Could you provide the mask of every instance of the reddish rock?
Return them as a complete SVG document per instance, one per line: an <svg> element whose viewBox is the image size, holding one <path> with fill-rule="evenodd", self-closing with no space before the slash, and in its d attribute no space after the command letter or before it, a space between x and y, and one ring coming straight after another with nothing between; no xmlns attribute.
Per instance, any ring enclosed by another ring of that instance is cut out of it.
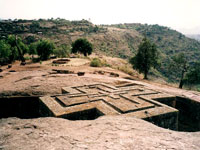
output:
<svg viewBox="0 0 200 150"><path fill-rule="evenodd" d="M0 149L12 150L16 149L25 150L34 150L38 149L42 150L57 149L61 149L65 150L70 149L87 149L104 150L102 149L131 150L133 149L138 150L172 149L181 150L199 150L200 144L200 132L193 132L188 133L171 131L172 130L163 129L145 121L131 117L124 117L109 116L105 117L100 117L99 119L90 121L71 121L59 118L50 118L28 119L19 119L15 118L1 119L0 122Z"/></svg>

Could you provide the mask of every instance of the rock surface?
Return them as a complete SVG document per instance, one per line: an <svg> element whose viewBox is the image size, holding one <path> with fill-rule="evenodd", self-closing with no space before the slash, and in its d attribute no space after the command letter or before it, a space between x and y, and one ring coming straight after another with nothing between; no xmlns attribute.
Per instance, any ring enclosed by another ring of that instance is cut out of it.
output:
<svg viewBox="0 0 200 150"><path fill-rule="evenodd" d="M136 118L124 117L105 116L96 120L88 121L71 121L59 118L50 118L28 119L24 120L16 118L0 119L0 149L7 150L57 150L80 149L100 149L98 150L107 149L115 149L119 150L132 149L137 149L141 150L148 149L168 149L172 150L176 149L185 150L199 150L200 146L200 132L187 133L171 131L172 130L163 129L145 121Z"/></svg>
<svg viewBox="0 0 200 150"><path fill-rule="evenodd" d="M177 149L183 150L200 149L200 132L187 133L179 132L163 129L145 121L133 118L123 117L122 116L114 117L105 116L96 120L90 121L70 121L60 118L56 118L22 119L13 118L3 119L0 120L0 149L7 150L54 150L77 149L115 149L119 150L128 149ZM181 90L176 88L158 84L147 81L123 79L129 76L119 71L107 67L95 68L89 67L88 60L85 60L85 65L78 63L82 61L76 59L76 62L70 61L70 66L52 66L50 61L44 62L41 64L27 64L24 66L20 66L19 63L14 65L8 70L5 65L3 72L0 75L0 96L31 95L42 95L61 94L61 87L71 86L75 86L94 83L107 83L111 84L130 83L142 85L149 89L167 93L173 95L187 97L200 102L200 92ZM71 70L75 72L85 72L85 76L78 76L75 74L52 74L52 69ZM118 77L110 77L108 72L113 72L120 75ZM9 72L11 69L17 71L15 72ZM93 74L94 72L98 72L98 74ZM118 60L116 66L119 62Z"/></svg>

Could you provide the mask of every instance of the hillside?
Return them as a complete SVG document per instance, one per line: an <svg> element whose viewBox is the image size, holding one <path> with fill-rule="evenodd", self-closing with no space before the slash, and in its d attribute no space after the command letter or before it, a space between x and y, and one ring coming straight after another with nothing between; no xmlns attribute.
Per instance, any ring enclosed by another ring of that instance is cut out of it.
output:
<svg viewBox="0 0 200 150"><path fill-rule="evenodd" d="M186 36L176 31L169 28L157 25L137 24L136 23L132 24L105 25L95 25L90 22L86 20L76 21L70 21L62 19L53 19L45 20L41 19L39 20L26 20L4 21L0 21L0 39L4 38L9 34L17 34L28 41L44 38L50 39L56 43L56 45L66 44L70 45L72 42L78 38L83 37L87 38L93 45L96 53L104 54L110 56L119 57L123 58L128 59L133 56L136 52L138 46L142 39L144 34L153 42L156 44L161 54L162 65L159 69L160 73L156 74L159 76L164 76L173 80L177 79L174 77L170 77L166 68L171 57L175 54L182 52L186 55L189 62L197 61L200 57L200 42L186 37Z"/></svg>
<svg viewBox="0 0 200 150"><path fill-rule="evenodd" d="M140 35L146 35L152 42L156 43L157 47L161 53L161 59L162 64L160 68L157 69L166 77L171 80L177 80L176 77L175 77L170 74L169 74L167 69L171 58L174 55L178 53L184 53L187 59L188 63L192 63L200 58L200 42L190 38L188 38L184 35L176 31L169 28L157 25L137 24L122 24L118 25L114 25L119 28L133 30L139 32Z"/></svg>

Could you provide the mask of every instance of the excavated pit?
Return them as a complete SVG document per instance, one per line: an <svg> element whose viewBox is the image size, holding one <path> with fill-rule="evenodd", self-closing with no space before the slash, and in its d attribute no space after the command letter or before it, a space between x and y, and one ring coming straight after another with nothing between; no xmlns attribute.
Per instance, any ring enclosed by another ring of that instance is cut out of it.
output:
<svg viewBox="0 0 200 150"><path fill-rule="evenodd" d="M178 131L184 131L191 132L200 131L200 103L196 101L186 98L177 96L175 99L154 99L157 101L161 103L165 104L169 106L177 109L178 111L179 109L178 120Z"/></svg>
<svg viewBox="0 0 200 150"><path fill-rule="evenodd" d="M40 113L39 112L39 97L28 97L30 96L24 97L25 96L19 97L14 96L12 97L8 97L0 98L0 118L17 117L23 119L36 118L41 117Z"/></svg>
<svg viewBox="0 0 200 150"><path fill-rule="evenodd" d="M62 116L62 118L66 118L65 119L76 121L74 120L94 120L101 116L105 115L97 109L95 108L92 109L90 109L82 111L77 112L67 115Z"/></svg>
<svg viewBox="0 0 200 150"><path fill-rule="evenodd" d="M17 117L23 119L39 118L40 117L54 116L54 114L49 113L44 103L41 103L39 97L6 97L4 98L0 98L0 118ZM178 119L178 131L182 131L191 132L200 131L200 103L187 98L179 97L174 98L176 99L171 98L167 99L160 98L162 99L153 99L161 103L165 104L178 110L179 110ZM101 111L96 108L91 108L93 109L89 109L61 116L63 118L71 120L92 120L96 119L101 116L104 115ZM162 117L162 115L161 115L158 120L158 117L152 117L148 119L144 119L151 122L157 125L162 127L162 118L166 119L166 117ZM170 117L169 113L167 117Z"/></svg>
<svg viewBox="0 0 200 150"><path fill-rule="evenodd" d="M10 97L0 98L0 119L2 118L15 117L23 119L30 119L42 117L54 116L54 114L50 113L46 107L39 99L39 97L32 97L26 96L28 97ZM69 120L92 120L96 119L101 116L104 115L102 112L95 108L86 110L83 111L75 112L71 114L67 115L64 115L61 117Z"/></svg>

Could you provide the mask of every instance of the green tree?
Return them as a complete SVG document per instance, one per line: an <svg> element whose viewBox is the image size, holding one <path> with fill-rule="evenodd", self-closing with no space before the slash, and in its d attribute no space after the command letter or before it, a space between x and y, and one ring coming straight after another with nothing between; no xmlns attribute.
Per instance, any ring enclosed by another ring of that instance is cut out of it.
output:
<svg viewBox="0 0 200 150"><path fill-rule="evenodd" d="M17 35L9 35L7 40L9 45L11 46L11 50L10 61L11 62L17 59L19 59L23 62L25 62L24 55L25 54L28 52L28 46L25 44L23 42L21 38L16 36Z"/></svg>
<svg viewBox="0 0 200 150"><path fill-rule="evenodd" d="M19 56L18 51L16 45L15 36L13 35L9 35L7 41L10 46L11 54L10 52L9 61L11 63L18 58L18 54Z"/></svg>
<svg viewBox="0 0 200 150"><path fill-rule="evenodd" d="M28 45L37 41L35 37L33 36L28 36L24 39L26 44Z"/></svg>
<svg viewBox="0 0 200 150"><path fill-rule="evenodd" d="M192 67L190 67L190 68L187 74L186 73L185 81L189 84L200 84L200 61L197 62L196 61Z"/></svg>
<svg viewBox="0 0 200 150"><path fill-rule="evenodd" d="M36 51L37 49L37 54L39 55L41 60L47 60L52 53L53 55L53 49L54 51L55 47L54 43L48 40L40 40L39 42L38 40Z"/></svg>
<svg viewBox="0 0 200 150"><path fill-rule="evenodd" d="M4 40L0 40L0 64L7 63L9 60L9 58L11 54L10 45Z"/></svg>
<svg viewBox="0 0 200 150"><path fill-rule="evenodd" d="M183 54L185 53L180 53L178 54L177 54L173 56L168 69L170 74L176 76L179 80L180 78L179 87L180 88L182 88L184 84L184 78L185 74L187 71L188 66L187 65L187 60L185 55Z"/></svg>
<svg viewBox="0 0 200 150"><path fill-rule="evenodd" d="M69 57L70 51L70 47L64 44L60 45L57 49L55 49L53 53L55 54L53 55L57 55L56 56L61 58L68 57Z"/></svg>
<svg viewBox="0 0 200 150"><path fill-rule="evenodd" d="M34 20L30 26L30 31L33 33L38 32L40 30L40 26L39 22L35 21Z"/></svg>
<svg viewBox="0 0 200 150"><path fill-rule="evenodd" d="M158 58L159 54L158 52L155 44L153 44L145 37L138 47L138 51L136 55L132 58L131 57L130 63L134 66L132 67L140 72L138 73L143 73L144 75L144 79L148 79L147 74L148 76L148 73L151 68L151 67L155 67L159 64L158 62Z"/></svg>
<svg viewBox="0 0 200 150"><path fill-rule="evenodd" d="M18 38L16 42L17 42L17 46L19 50L20 49L22 56L23 58L25 54L29 52L29 47L23 42L21 38Z"/></svg>
<svg viewBox="0 0 200 150"><path fill-rule="evenodd" d="M72 44L72 53L77 53L78 52L84 54L84 56L90 55L92 53L93 49L93 47L91 43L86 39L81 38L79 39L78 39L74 42Z"/></svg>
<svg viewBox="0 0 200 150"><path fill-rule="evenodd" d="M36 54L37 54L36 47L37 49L37 43L31 43L29 46L29 54L32 55L32 59L33 59L33 55Z"/></svg>

